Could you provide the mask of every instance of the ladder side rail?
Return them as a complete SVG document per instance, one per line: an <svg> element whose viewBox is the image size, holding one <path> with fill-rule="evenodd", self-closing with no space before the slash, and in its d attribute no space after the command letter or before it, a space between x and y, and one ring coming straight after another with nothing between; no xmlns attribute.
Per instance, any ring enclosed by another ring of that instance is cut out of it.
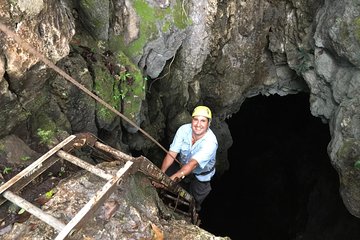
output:
<svg viewBox="0 0 360 240"><path fill-rule="evenodd" d="M19 196L15 194L9 190L8 190L3 193L4 198L5 198L10 201L17 205L41 220L54 228L60 232L60 231L64 229L66 225L58 219L47 213L46 213L39 208Z"/></svg>
<svg viewBox="0 0 360 240"><path fill-rule="evenodd" d="M55 240L62 240L68 237L69 234L73 234L75 230L81 228L85 221L91 218L94 213L95 213L99 206L103 204L106 199L113 193L122 176L129 170L133 163L134 162L128 161L116 174L113 178L106 183L90 200L75 216L56 237Z"/></svg>
<svg viewBox="0 0 360 240"><path fill-rule="evenodd" d="M98 142L95 142L94 146L99 149L109 153L113 156L117 158L118 160L127 161L134 161L136 158L133 157L118 150L102 143L97 141Z"/></svg>
<svg viewBox="0 0 360 240"><path fill-rule="evenodd" d="M53 148L46 153L19 173L10 180L3 184L0 188L0 194L4 192L6 190L12 185L16 182L23 178L31 175L35 172L41 167L43 162L49 158L60 149L65 145L75 138L77 136L71 135L63 141Z"/></svg>
<svg viewBox="0 0 360 240"><path fill-rule="evenodd" d="M195 200L191 194L189 193L176 182L172 180L155 165L148 159L142 156L138 158L140 162L139 171L140 171L151 177L151 178L164 185L166 190L175 194L188 201L189 205L189 212L192 218L192 221L195 225L199 221L198 217L198 213L196 212L195 201ZM180 201L184 202L183 200Z"/></svg>
<svg viewBox="0 0 360 240"><path fill-rule="evenodd" d="M9 189L15 193L23 188L36 178L47 169L60 159L51 156L55 153L60 149L71 141L77 136L71 135L68 137L46 153L39 158L27 167L12 178L0 186L0 194L4 192ZM0 198L0 206L6 201L1 195Z"/></svg>
<svg viewBox="0 0 360 240"><path fill-rule="evenodd" d="M107 173L103 170L97 167L86 162L81 159L66 152L62 150L60 150L55 154L60 157L82 168L102 178L106 180L111 180L113 177L113 175Z"/></svg>
<svg viewBox="0 0 360 240"><path fill-rule="evenodd" d="M107 145L101 143L97 141L94 146L99 149L109 153L114 157L119 160L135 161L140 162L140 166L139 171L140 171L149 176L156 181L164 185L167 189L175 194L177 194L186 200L190 202L194 202L193 196L190 194L183 188L178 184L172 180L164 173L154 164L151 161L144 157L135 158L120 151Z"/></svg>
<svg viewBox="0 0 360 240"><path fill-rule="evenodd" d="M160 170L162 169L159 168L146 158L142 156L141 158L141 162L139 171L140 171L146 174L156 181L157 181L165 186L167 190L173 193L178 195L187 201L191 203L194 199L192 195L189 193L176 182L172 180L170 180L172 179Z"/></svg>

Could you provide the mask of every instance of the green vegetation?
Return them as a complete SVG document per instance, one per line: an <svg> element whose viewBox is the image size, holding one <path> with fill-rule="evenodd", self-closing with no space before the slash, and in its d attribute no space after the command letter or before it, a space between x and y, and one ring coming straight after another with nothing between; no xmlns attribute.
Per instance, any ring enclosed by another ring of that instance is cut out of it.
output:
<svg viewBox="0 0 360 240"><path fill-rule="evenodd" d="M144 77L142 72L134 62L133 60L142 55L145 44L160 36L159 30L166 34L174 29L185 29L192 23L186 12L186 1L182 0L178 0L170 7L164 9L155 5L151 5L145 0L131 0L132 7L138 19L138 35L126 40L127 34L111 35L109 42L99 41L89 38L85 32L77 33L71 46L88 58L88 62L91 62L93 76L95 76L93 92L115 109L120 111L131 120L135 120L141 110L142 102L145 98L146 94L147 77ZM116 114L105 106L96 103L96 115L99 120L103 121L107 124L114 120ZM93 5L92 0L81 0L84 10ZM118 65L122 66L120 72L116 69ZM88 46L84 51L84 47L79 48L78 46Z"/></svg>
<svg viewBox="0 0 360 240"><path fill-rule="evenodd" d="M65 167L61 167L60 170L60 172L58 174L59 177L63 176L65 172Z"/></svg>
<svg viewBox="0 0 360 240"><path fill-rule="evenodd" d="M25 211L26 213L26 210L22 208L18 211L18 215L20 215L24 213Z"/></svg>
<svg viewBox="0 0 360 240"><path fill-rule="evenodd" d="M52 189L51 190L45 193L45 197L48 199L49 199L54 195L55 191L56 190Z"/></svg>
<svg viewBox="0 0 360 240"><path fill-rule="evenodd" d="M192 24L192 22L190 18L188 18L187 14L185 9L184 0L178 1L180 0L176 1L176 4L172 12L172 14L174 17L174 25L180 29L184 29L188 26Z"/></svg>
<svg viewBox="0 0 360 240"><path fill-rule="evenodd" d="M141 71L123 52L119 52L116 57L118 57L116 61L121 63L124 67L120 73L119 78L119 92L122 100L122 104L123 108L122 110L123 114L129 118L129 119L134 120L135 115L140 111L142 102L145 98L146 92L146 82Z"/></svg>
<svg viewBox="0 0 360 240"><path fill-rule="evenodd" d="M125 71L121 73L120 74L120 79L121 81L125 81L131 78L132 78L131 73Z"/></svg>
<svg viewBox="0 0 360 240"><path fill-rule="evenodd" d="M94 90L97 95L115 109L118 110L120 105L120 93L118 87L118 83L110 73L108 69L103 66L98 64L93 67L96 76L95 81ZM106 107L100 104L97 104L97 117L102 120L106 122L110 122L114 119L115 115L113 112Z"/></svg>
<svg viewBox="0 0 360 240"><path fill-rule="evenodd" d="M27 156L22 156L21 155L20 160L25 161L27 161L31 159L31 157Z"/></svg>
<svg viewBox="0 0 360 240"><path fill-rule="evenodd" d="M338 149L337 154L336 154L339 159L346 159L352 162L354 162L353 165L356 169L360 169L360 157L358 151L360 144L360 143L358 140L354 139L345 139L341 147Z"/></svg>
<svg viewBox="0 0 360 240"><path fill-rule="evenodd" d="M165 33L171 30L172 27L175 27L179 29L184 29L193 23L190 18L188 18L185 8L184 0L177 0L175 6L163 9L159 7L155 7L150 5L144 0L133 0L133 6L139 18L139 35L136 39L129 43L126 43L125 39L121 36L111 39L110 48L114 52L122 51L128 56L132 58L136 58L137 56L141 55L145 44L158 36L158 31L160 30Z"/></svg>
<svg viewBox="0 0 360 240"><path fill-rule="evenodd" d="M164 23L162 28L162 32L164 32L164 33L169 31L171 28L171 22L169 21L165 21L165 23Z"/></svg>
<svg viewBox="0 0 360 240"><path fill-rule="evenodd" d="M0 153L5 152L5 145L1 143L0 146Z"/></svg>
<svg viewBox="0 0 360 240"><path fill-rule="evenodd" d="M8 174L12 172L13 169L10 167L5 167L3 171L4 174Z"/></svg>
<svg viewBox="0 0 360 240"><path fill-rule="evenodd" d="M360 169L360 160L357 160L354 165L355 168Z"/></svg>
<svg viewBox="0 0 360 240"><path fill-rule="evenodd" d="M355 35L358 41L360 42L360 17L359 17L355 19L354 18L355 31Z"/></svg>
<svg viewBox="0 0 360 240"><path fill-rule="evenodd" d="M40 143L43 144L52 144L52 139L55 135L55 132L52 130L46 130L39 128L37 130L37 135L40 139Z"/></svg>
<svg viewBox="0 0 360 240"><path fill-rule="evenodd" d="M309 55L304 48L299 48L298 59L298 63L296 67L295 68L296 73L299 75L300 75L305 72L309 70L310 66L310 60L311 60Z"/></svg>

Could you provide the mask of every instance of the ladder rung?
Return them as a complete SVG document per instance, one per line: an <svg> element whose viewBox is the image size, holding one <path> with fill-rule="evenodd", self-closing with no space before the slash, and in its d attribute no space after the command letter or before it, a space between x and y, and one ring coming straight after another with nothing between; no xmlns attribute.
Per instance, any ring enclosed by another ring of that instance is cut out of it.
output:
<svg viewBox="0 0 360 240"><path fill-rule="evenodd" d="M59 150L57 153L58 156L80 167L102 178L106 180L109 180L113 178L113 175L107 173L103 170L82 160L82 159L76 157L62 150Z"/></svg>
<svg viewBox="0 0 360 240"><path fill-rule="evenodd" d="M25 210L54 228L60 232L61 231L65 228L65 224L56 218L51 215L47 213L46 213L31 203L27 201L19 196L13 193L9 190L6 190L2 195L8 200L12 202Z"/></svg>
<svg viewBox="0 0 360 240"><path fill-rule="evenodd" d="M90 215L94 213L101 204L111 195L123 174L125 174L128 169L132 166L133 162L129 161L116 173L116 175L104 185L102 189L97 192L90 200L75 216L65 227L58 235L54 240L60 240L64 239L74 230L80 228L84 221L88 220Z"/></svg>
<svg viewBox="0 0 360 240"><path fill-rule="evenodd" d="M183 204L184 205L189 206L190 204L191 203L182 200L178 197L171 196L170 194L164 193L163 196L168 198L176 202L179 202Z"/></svg>
<svg viewBox="0 0 360 240"><path fill-rule="evenodd" d="M52 161L48 164L45 163L46 160L68 143L76 137L75 135L72 135L67 138L38 159L23 170L15 176L8 181L3 184L0 188L0 194L7 190L7 189L11 187L11 190L15 192L21 189L38 176L44 171L52 165L52 164L57 161ZM14 187L16 183L18 186Z"/></svg>

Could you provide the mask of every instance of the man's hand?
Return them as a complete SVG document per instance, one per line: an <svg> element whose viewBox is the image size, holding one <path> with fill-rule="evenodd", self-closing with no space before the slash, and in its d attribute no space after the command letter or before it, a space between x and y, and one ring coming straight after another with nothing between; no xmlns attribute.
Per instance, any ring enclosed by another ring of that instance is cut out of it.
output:
<svg viewBox="0 0 360 240"><path fill-rule="evenodd" d="M175 174L171 176L170 179L177 183L178 182L182 181L180 180L182 179L178 178Z"/></svg>
<svg viewBox="0 0 360 240"><path fill-rule="evenodd" d="M162 184L154 181L152 181L152 185L156 188L164 188L166 187Z"/></svg>

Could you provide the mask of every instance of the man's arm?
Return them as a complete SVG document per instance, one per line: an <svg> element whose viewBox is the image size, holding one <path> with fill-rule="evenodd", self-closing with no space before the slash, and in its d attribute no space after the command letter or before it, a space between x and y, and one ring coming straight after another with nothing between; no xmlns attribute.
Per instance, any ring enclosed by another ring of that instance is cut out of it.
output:
<svg viewBox="0 0 360 240"><path fill-rule="evenodd" d="M162 163L161 170L161 171L165 173L166 171L172 164L177 155L177 153L172 151L169 151L165 157Z"/></svg>
<svg viewBox="0 0 360 240"><path fill-rule="evenodd" d="M181 179L188 175L189 174L198 166L198 162L194 159L191 159L187 164L183 165L181 169L171 176L170 178L175 181L177 179L175 178Z"/></svg>

